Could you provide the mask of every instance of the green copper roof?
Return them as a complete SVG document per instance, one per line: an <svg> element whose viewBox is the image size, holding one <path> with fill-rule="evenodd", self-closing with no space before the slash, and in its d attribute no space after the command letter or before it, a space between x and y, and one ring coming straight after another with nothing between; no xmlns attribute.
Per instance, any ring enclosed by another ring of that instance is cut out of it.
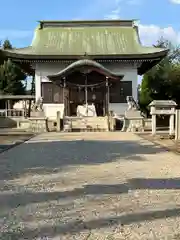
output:
<svg viewBox="0 0 180 240"><path fill-rule="evenodd" d="M123 54L127 54L140 53L143 51L139 47L137 43L136 31L132 28L128 27L98 27L79 27L49 28L45 28L41 30L37 29L35 34L37 34L32 44L32 46L37 53L42 54L65 55L84 55L84 53L91 55L100 55Z"/></svg>
<svg viewBox="0 0 180 240"><path fill-rule="evenodd" d="M165 54L164 49L162 49L151 47L145 47L140 44L138 32L132 21L128 21L41 21L38 27L35 31L33 42L31 47L20 49L16 49L10 52L12 53L25 55L54 56L81 56L85 54L95 56L122 56L129 57L133 55L135 56L156 54L160 55Z"/></svg>

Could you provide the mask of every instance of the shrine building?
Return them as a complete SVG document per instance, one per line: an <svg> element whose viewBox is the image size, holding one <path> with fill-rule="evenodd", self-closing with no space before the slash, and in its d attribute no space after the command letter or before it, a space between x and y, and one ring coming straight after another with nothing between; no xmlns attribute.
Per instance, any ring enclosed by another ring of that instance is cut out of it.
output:
<svg viewBox="0 0 180 240"><path fill-rule="evenodd" d="M25 70L28 66L34 71L35 83L35 94L36 100L42 97L44 110L47 118L56 118L56 112L60 110L61 116L75 116L79 115L88 116L106 116L110 110L118 115L122 115L127 107L126 96L132 96L137 102L138 94L137 90L138 84L138 75L142 75L148 71L166 56L168 50L159 48L142 46L139 36L138 29L133 20L100 20L95 21L40 21L34 33L34 37L31 46L17 49L3 50L4 54L14 62L21 65Z"/></svg>

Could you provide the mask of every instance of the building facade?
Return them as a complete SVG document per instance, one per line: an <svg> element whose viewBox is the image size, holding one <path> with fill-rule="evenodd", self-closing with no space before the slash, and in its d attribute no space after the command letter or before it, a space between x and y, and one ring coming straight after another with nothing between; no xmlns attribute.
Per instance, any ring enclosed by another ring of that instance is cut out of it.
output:
<svg viewBox="0 0 180 240"><path fill-rule="evenodd" d="M61 112L61 117L66 116L76 116L78 107L83 105L87 111L81 114L88 115L88 106L93 105L97 116L103 116L108 114L110 110L119 115L124 114L126 107L126 96L132 96L137 101L138 75L142 75L160 61L167 54L167 50L159 48L142 46L139 39L138 28L132 20L125 21L115 20L110 21L105 20L103 21L40 21L38 26L35 31L33 40L31 46L20 49L4 50L5 55L10 58L15 62L22 65L25 69L29 67L34 70L35 78L35 94L36 100L42 97L46 116L50 118L55 118L57 110Z"/></svg>

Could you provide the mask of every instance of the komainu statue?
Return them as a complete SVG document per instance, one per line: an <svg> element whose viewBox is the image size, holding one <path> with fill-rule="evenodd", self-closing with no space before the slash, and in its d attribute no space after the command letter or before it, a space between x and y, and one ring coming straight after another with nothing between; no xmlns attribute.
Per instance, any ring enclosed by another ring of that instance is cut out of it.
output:
<svg viewBox="0 0 180 240"><path fill-rule="evenodd" d="M136 102L132 96L127 96L126 100L127 100L128 107L126 111L125 112L124 122L123 126L122 131L134 132L139 131L143 132L144 130L144 125L143 118L144 118L140 110L140 108L138 104Z"/></svg>
<svg viewBox="0 0 180 240"><path fill-rule="evenodd" d="M39 98L38 99L32 107L31 116L32 117L43 117L45 116L43 106L43 98L41 97Z"/></svg>
<svg viewBox="0 0 180 240"><path fill-rule="evenodd" d="M127 96L126 98L128 106L128 107L127 111L132 110L139 110L139 106L136 102L132 96Z"/></svg>
<svg viewBox="0 0 180 240"><path fill-rule="evenodd" d="M43 112L44 111L43 106L43 99L41 96L40 99L39 97L33 106L32 109L33 112Z"/></svg>

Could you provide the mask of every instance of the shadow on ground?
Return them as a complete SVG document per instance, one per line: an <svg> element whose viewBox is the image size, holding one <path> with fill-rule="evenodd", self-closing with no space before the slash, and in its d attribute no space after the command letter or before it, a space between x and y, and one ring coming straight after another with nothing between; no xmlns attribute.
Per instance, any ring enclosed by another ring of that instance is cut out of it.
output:
<svg viewBox="0 0 180 240"><path fill-rule="evenodd" d="M30 204L53 201L58 201L66 198L71 200L84 197L88 195L93 195L91 196L100 195L111 195L128 194L129 191L145 189L152 189L156 190L167 189L180 189L180 178L174 179L139 179L135 178L133 179L129 179L126 183L122 184L99 184L85 185L81 188L76 188L71 191L66 191L58 192L60 191L46 192L38 192L24 191L20 193L9 193L11 192L0 194L0 204L1 208L16 208L20 206L25 206ZM4 187L4 191L10 190ZM12 186L9 187L13 190Z"/></svg>
<svg viewBox="0 0 180 240"><path fill-rule="evenodd" d="M67 141L45 142L35 142L23 144L5 152L0 155L0 179L3 180L13 179L18 177L23 174L48 174L60 171L67 166L91 164L90 165L112 162L119 160L124 161L128 160L141 161L145 160L145 155L154 154L158 152L165 151L163 148L158 148L154 145L150 144L143 146L140 141L99 141L81 140L76 141Z"/></svg>
<svg viewBox="0 0 180 240"><path fill-rule="evenodd" d="M12 240L21 239L34 239L38 238L49 237L50 239L57 236L61 236L65 234L72 234L79 233L83 231L88 230L90 231L96 229L105 228L110 226L121 226L122 231L124 225L128 225L134 223L140 223L144 221L150 221L158 219L174 217L180 216L180 208L172 208L174 209L169 209L153 211L135 213L108 218L100 218L89 221L78 220L74 221L70 221L69 223L65 224L55 224L50 226L46 226L40 227L37 229L20 229L19 232L9 233L11 232L1 233L1 239L14 239Z"/></svg>

